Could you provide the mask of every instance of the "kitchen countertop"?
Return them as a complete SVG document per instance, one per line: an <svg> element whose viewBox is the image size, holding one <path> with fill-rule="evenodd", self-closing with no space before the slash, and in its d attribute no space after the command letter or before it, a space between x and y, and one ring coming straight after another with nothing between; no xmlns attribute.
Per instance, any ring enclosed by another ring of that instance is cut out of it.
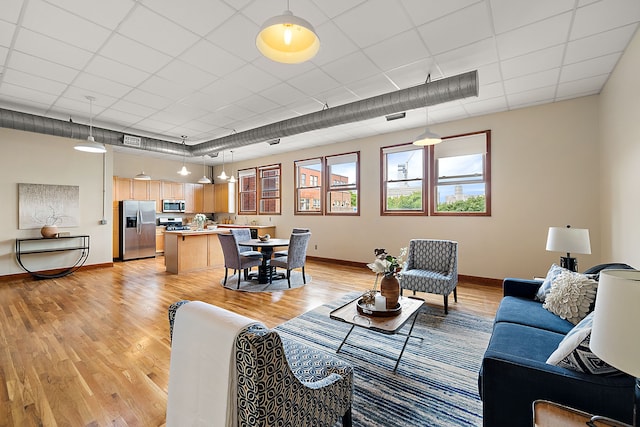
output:
<svg viewBox="0 0 640 427"><path fill-rule="evenodd" d="M218 224L218 228L256 228L254 229L268 228L275 227L272 225L261 225L231 224Z"/></svg>
<svg viewBox="0 0 640 427"><path fill-rule="evenodd" d="M228 230L223 230L219 229L215 229L193 230L179 230L165 231L165 234L176 234L185 236L186 235L196 235L219 234L228 234Z"/></svg>

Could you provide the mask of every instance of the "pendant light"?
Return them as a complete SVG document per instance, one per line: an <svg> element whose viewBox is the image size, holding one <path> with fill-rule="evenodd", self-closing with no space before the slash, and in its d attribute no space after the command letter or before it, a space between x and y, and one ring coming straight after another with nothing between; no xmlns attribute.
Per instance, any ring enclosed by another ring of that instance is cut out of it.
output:
<svg viewBox="0 0 640 427"><path fill-rule="evenodd" d="M151 177L148 175L143 171L141 173L136 175L134 178L136 180L141 180L146 181L151 180Z"/></svg>
<svg viewBox="0 0 640 427"><path fill-rule="evenodd" d="M178 171L178 174L185 176L189 175L191 172L187 170L185 165L186 153L186 146L185 141L187 137L187 136L182 135L183 155L183 164L181 170Z"/></svg>
<svg viewBox="0 0 640 427"><path fill-rule="evenodd" d="M296 16L289 10L289 0L287 0L287 10L281 15L270 18L263 24L256 38L256 45L259 51L267 58L277 62L291 64L300 63L309 60L315 56L319 50L320 44L319 38L315 31L314 27L306 20Z"/></svg>
<svg viewBox="0 0 640 427"><path fill-rule="evenodd" d="M224 167L225 163L224 158L224 151L222 151L223 159L223 168L222 173L217 177L220 179L224 181L226 181L228 178L225 172Z"/></svg>
<svg viewBox="0 0 640 427"><path fill-rule="evenodd" d="M107 150L103 144L95 141L92 132L92 115L93 117L92 108L92 104L95 99L93 96L86 96L86 99L88 99L90 104L90 118L89 135L86 141L78 142L74 147L75 150L93 153L106 153Z"/></svg>
<svg viewBox="0 0 640 427"><path fill-rule="evenodd" d="M426 120L426 127L425 131L416 138L413 142L414 145L423 146L434 145L442 142L441 137L430 130L428 126L429 122L428 121L428 86L427 88L427 100L425 108ZM430 83L431 80L430 73L427 78L426 83Z"/></svg>
<svg viewBox="0 0 640 427"><path fill-rule="evenodd" d="M203 155L203 177L198 180L197 182L201 184L211 184L211 180L206 176L206 168L205 161L206 155Z"/></svg>
<svg viewBox="0 0 640 427"><path fill-rule="evenodd" d="M235 175L233 171L233 166L231 166L231 175L228 182L230 183L234 183L236 182ZM231 165L233 165L233 150L229 151L231 152Z"/></svg>

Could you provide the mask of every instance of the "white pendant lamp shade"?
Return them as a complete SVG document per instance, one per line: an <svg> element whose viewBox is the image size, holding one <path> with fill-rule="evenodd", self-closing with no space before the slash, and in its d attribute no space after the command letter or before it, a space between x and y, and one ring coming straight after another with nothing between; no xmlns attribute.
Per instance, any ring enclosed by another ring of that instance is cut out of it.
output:
<svg viewBox="0 0 640 427"><path fill-rule="evenodd" d="M224 151L222 152L223 156L223 164L222 173L217 177L221 180L225 181L229 178L228 177L225 172L224 168L225 166L224 155Z"/></svg>
<svg viewBox="0 0 640 427"><path fill-rule="evenodd" d="M146 181L151 180L151 177L148 175L143 171L141 173L136 175L134 178L136 180L141 180Z"/></svg>
<svg viewBox="0 0 640 427"><path fill-rule="evenodd" d="M212 182L206 175L206 169L205 160L205 156L203 156L203 177L198 180L197 182L201 184L211 184Z"/></svg>
<svg viewBox="0 0 640 427"><path fill-rule="evenodd" d="M186 176L192 173L188 170L187 170L185 165L183 165L181 169L177 173L183 176Z"/></svg>
<svg viewBox="0 0 640 427"><path fill-rule="evenodd" d="M434 133L427 127L424 133L420 134L413 142L414 145L423 146L434 145L439 143L443 141L440 136Z"/></svg>
<svg viewBox="0 0 640 427"><path fill-rule="evenodd" d="M232 172L228 182L231 183L235 183L236 181L233 171L233 150L231 150L231 157L232 155L231 162L231 170Z"/></svg>
<svg viewBox="0 0 640 427"><path fill-rule="evenodd" d="M96 99L91 96L86 96L90 103L90 117L89 135L86 141L82 141L77 143L74 147L76 150L85 152L94 153L106 153L106 147L102 143L96 142L92 134L92 102Z"/></svg>
<svg viewBox="0 0 640 427"><path fill-rule="evenodd" d="M182 176L186 176L190 174L192 173L187 169L185 165L186 155L186 145L185 141L187 137L186 136L182 136L183 154L183 163L182 168L177 172Z"/></svg>
<svg viewBox="0 0 640 427"><path fill-rule="evenodd" d="M286 10L282 15L273 17L267 20L261 28L256 40L256 45L259 51L266 57L274 61L282 63L293 64L304 62L314 57L318 52L320 45L319 39L312 25L304 19L293 15L290 10Z"/></svg>

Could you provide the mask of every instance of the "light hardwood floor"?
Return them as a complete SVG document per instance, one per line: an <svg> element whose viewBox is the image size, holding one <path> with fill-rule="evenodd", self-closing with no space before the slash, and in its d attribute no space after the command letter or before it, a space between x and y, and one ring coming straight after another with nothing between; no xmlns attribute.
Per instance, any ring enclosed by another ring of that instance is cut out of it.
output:
<svg viewBox="0 0 640 427"><path fill-rule="evenodd" d="M64 278L47 280L17 279L0 282L0 426L159 426L164 425L170 354L167 308L173 302L184 299L205 301L261 321L271 328L353 290L364 291L373 285L374 275L363 264L362 268L308 260L306 271L312 278L311 283L301 288L276 293L242 293L221 288L220 282L224 275L224 269L175 275L164 272L164 257L115 264L108 268L82 270ZM501 296L500 287L461 281L458 287L458 304L450 296L450 309L493 317ZM420 294L430 304L442 308L442 296Z"/></svg>

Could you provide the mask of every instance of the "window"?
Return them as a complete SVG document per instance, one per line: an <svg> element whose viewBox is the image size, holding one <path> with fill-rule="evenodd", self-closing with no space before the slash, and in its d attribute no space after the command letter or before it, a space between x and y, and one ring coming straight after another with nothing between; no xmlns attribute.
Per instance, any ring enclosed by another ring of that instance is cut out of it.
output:
<svg viewBox="0 0 640 427"><path fill-rule="evenodd" d="M322 171L322 159L318 158L305 160L294 162L296 181L296 205L295 214L322 214L321 202L322 196L322 188L318 185L321 181ZM309 178L307 184L307 177Z"/></svg>
<svg viewBox="0 0 640 427"><path fill-rule="evenodd" d="M382 214L423 214L425 210L425 199L424 195L425 183L425 148L409 144L400 146L382 148L383 169L382 174L383 179L382 192L383 207Z"/></svg>
<svg viewBox="0 0 640 427"><path fill-rule="evenodd" d="M442 143L433 146L419 147L409 144L381 148L382 179L381 215L467 215L490 216L490 130L475 133L444 138Z"/></svg>
<svg viewBox="0 0 640 427"><path fill-rule="evenodd" d="M431 192L431 211L433 215L490 215L490 164L489 159L490 131L465 135L444 139L443 143L433 146Z"/></svg>
<svg viewBox="0 0 640 427"><path fill-rule="evenodd" d="M273 165L261 167L259 169L260 183L259 214L281 214L280 199L280 181L281 169L279 164L277 165Z"/></svg>
<svg viewBox="0 0 640 427"><path fill-rule="evenodd" d="M257 214L257 190L256 171L255 167L250 169L240 170L238 172L238 178L239 206L239 210L238 214L242 215L253 214Z"/></svg>
<svg viewBox="0 0 640 427"><path fill-rule="evenodd" d="M358 191L359 187L359 153L350 153L341 155L327 156L325 160L328 180L329 182L326 194L326 214L359 215L359 209Z"/></svg>

